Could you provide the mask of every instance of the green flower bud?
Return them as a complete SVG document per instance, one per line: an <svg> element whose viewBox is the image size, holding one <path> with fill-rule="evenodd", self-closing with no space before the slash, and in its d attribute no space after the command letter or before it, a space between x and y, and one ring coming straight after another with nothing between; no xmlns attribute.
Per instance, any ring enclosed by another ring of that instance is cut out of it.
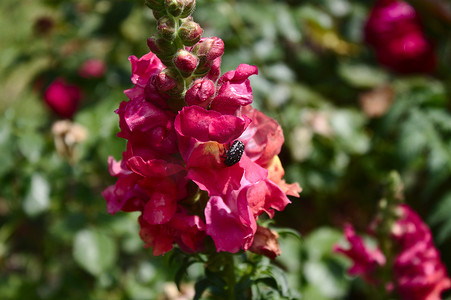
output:
<svg viewBox="0 0 451 300"><path fill-rule="evenodd" d="M177 17L181 15L183 11L184 7L184 0L165 0L165 4L167 12L171 14L172 16Z"/></svg>
<svg viewBox="0 0 451 300"><path fill-rule="evenodd" d="M180 38L185 46L192 46L196 44L200 39L203 33L203 31L199 24L190 20L186 21L180 26L178 34Z"/></svg>
<svg viewBox="0 0 451 300"><path fill-rule="evenodd" d="M169 41L161 37L155 36L154 36L147 39L147 44L149 48L152 52L156 54L160 57L160 55L171 56L175 54L177 50L177 46L170 41Z"/></svg>
<svg viewBox="0 0 451 300"><path fill-rule="evenodd" d="M174 40L176 36L175 27L175 21L172 17L168 16L163 16L165 17L161 17L158 21L158 30L161 36L162 37L167 40L172 41Z"/></svg>
<svg viewBox="0 0 451 300"><path fill-rule="evenodd" d="M145 3L145 5L149 7L150 9L155 10L161 11L164 10L164 0L146 0Z"/></svg>
<svg viewBox="0 0 451 300"><path fill-rule="evenodd" d="M196 2L195 0L184 0L184 7L182 12L180 16L181 18L185 18L191 15L193 12L195 8Z"/></svg>
<svg viewBox="0 0 451 300"><path fill-rule="evenodd" d="M163 17L167 15L167 14L164 8L162 9L164 10L153 10L152 12L155 19L156 20L158 20Z"/></svg>

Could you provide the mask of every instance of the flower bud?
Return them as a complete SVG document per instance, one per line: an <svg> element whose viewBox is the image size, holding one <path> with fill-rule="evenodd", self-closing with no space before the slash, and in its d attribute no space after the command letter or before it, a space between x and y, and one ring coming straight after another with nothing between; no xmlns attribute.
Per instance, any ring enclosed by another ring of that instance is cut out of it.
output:
<svg viewBox="0 0 451 300"><path fill-rule="evenodd" d="M158 55L161 60L160 55L163 54L166 56L170 56L175 54L177 49L175 45L169 41L163 38L154 36L147 39L147 44L150 50L154 53Z"/></svg>
<svg viewBox="0 0 451 300"><path fill-rule="evenodd" d="M195 0L184 0L184 7L182 12L180 16L181 18L185 18L191 15L193 12L195 8L196 2Z"/></svg>
<svg viewBox="0 0 451 300"><path fill-rule="evenodd" d="M212 64L214 60L222 55L224 51L224 45L223 41L219 38L215 37L205 38L201 39L198 43L194 45L191 52L199 57L199 64L196 70L196 74L205 74L209 71Z"/></svg>
<svg viewBox="0 0 451 300"><path fill-rule="evenodd" d="M187 91L185 95L185 102L189 105L197 105L202 107L207 108L214 96L215 92L215 85L212 80L206 79L200 79L195 81L193 85Z"/></svg>
<svg viewBox="0 0 451 300"><path fill-rule="evenodd" d="M149 7L150 9L160 11L164 10L164 0L146 0L145 3L145 5Z"/></svg>
<svg viewBox="0 0 451 300"><path fill-rule="evenodd" d="M262 226L258 226L257 230L254 237L253 243L249 249L252 252L259 254L264 255L272 259L274 259L282 253L277 240L278 238L278 233Z"/></svg>
<svg viewBox="0 0 451 300"><path fill-rule="evenodd" d="M158 20L158 30L161 36L162 37L167 40L172 41L174 40L176 36L175 27L175 19L169 16L164 16L159 19Z"/></svg>
<svg viewBox="0 0 451 300"><path fill-rule="evenodd" d="M183 11L183 9L185 5L184 0L165 0L165 4L167 12L173 16L177 17L181 15Z"/></svg>
<svg viewBox="0 0 451 300"><path fill-rule="evenodd" d="M190 53L190 52L183 49L180 49L176 54L173 61L174 65L180 70L183 76L187 77L192 74L192 72L196 69L198 62L198 60L196 56Z"/></svg>
<svg viewBox="0 0 451 300"><path fill-rule="evenodd" d="M163 17L167 15L166 11L165 10L165 9L161 10L153 10L152 13L156 21L157 20L158 20Z"/></svg>
<svg viewBox="0 0 451 300"><path fill-rule="evenodd" d="M166 68L157 75L155 82L156 88L161 92L166 92L170 91L174 93L181 92L183 89L183 83L181 79L174 71L168 68Z"/></svg>
<svg viewBox="0 0 451 300"><path fill-rule="evenodd" d="M178 33L180 38L185 46L192 46L196 44L200 39L203 33L203 31L199 24L195 22L191 21L185 21L181 26Z"/></svg>

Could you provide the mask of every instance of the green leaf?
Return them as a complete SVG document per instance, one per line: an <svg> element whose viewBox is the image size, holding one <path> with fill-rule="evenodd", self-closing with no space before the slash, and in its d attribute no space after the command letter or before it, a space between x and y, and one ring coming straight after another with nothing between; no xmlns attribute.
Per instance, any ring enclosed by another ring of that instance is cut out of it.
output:
<svg viewBox="0 0 451 300"><path fill-rule="evenodd" d="M340 268L339 270L335 270L332 265L325 264L325 261L309 261L304 264L303 269L305 275L308 282L315 286L321 293L324 296L332 298L339 298L344 296L347 290L347 287L349 283L346 279L344 275L344 268Z"/></svg>
<svg viewBox="0 0 451 300"><path fill-rule="evenodd" d="M49 209L50 203L50 186L46 178L42 174L36 173L32 175L31 180L29 191L23 203L23 208L26 214L30 216L35 216Z"/></svg>
<svg viewBox="0 0 451 300"><path fill-rule="evenodd" d="M117 252L115 243L110 237L99 231L94 229L85 229L80 231L75 235L73 249L73 255L75 260L79 265L81 267L93 275L98 276L112 267L116 259Z"/></svg>
<svg viewBox="0 0 451 300"><path fill-rule="evenodd" d="M303 239L299 232L293 229L287 228L276 228L278 229L273 229L280 235L278 236L285 237L290 236L295 238L302 243Z"/></svg>
<svg viewBox="0 0 451 300"><path fill-rule="evenodd" d="M376 69L364 64L359 64L344 62L339 65L338 70L338 75L350 85L354 87L361 88L370 88L382 85L383 84L388 81L388 75L380 69Z"/></svg>
<svg viewBox="0 0 451 300"><path fill-rule="evenodd" d="M200 280L198 280L195 284L195 295L193 299L193 300L197 300L201 299L202 295L207 289L210 285L210 280L209 282L208 278L204 278Z"/></svg>

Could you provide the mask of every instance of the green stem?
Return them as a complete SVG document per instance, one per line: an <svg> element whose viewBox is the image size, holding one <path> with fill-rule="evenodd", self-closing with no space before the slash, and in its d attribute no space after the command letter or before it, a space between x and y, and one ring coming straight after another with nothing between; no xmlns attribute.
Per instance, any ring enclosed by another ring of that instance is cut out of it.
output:
<svg viewBox="0 0 451 300"><path fill-rule="evenodd" d="M234 300L235 298L235 287L236 283L235 268L234 255L230 253L225 254L227 255L226 263L224 271L225 271L226 280L228 288L228 295L227 299Z"/></svg>

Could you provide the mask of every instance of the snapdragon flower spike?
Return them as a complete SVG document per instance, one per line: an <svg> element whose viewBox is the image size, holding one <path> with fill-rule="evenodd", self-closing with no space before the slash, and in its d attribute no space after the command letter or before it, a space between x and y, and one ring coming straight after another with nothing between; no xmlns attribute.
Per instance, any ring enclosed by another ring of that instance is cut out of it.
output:
<svg viewBox="0 0 451 300"><path fill-rule="evenodd" d="M352 267L348 270L348 274L361 276L371 283L376 284L382 282L382 278L376 277L377 270L383 267L388 267L391 271L392 276L386 287L389 292L395 290L402 300L440 300L442 291L451 288L451 280L447 274L445 267L440 258L440 254L433 244L432 235L428 227L414 211L408 205L402 204L397 207L399 218L393 225L390 238L394 243L396 251L393 266L386 266L385 255L378 249L371 250L354 231L351 225L345 225L345 235L350 244L349 249L336 245L334 250L345 255L353 261Z"/></svg>
<svg viewBox="0 0 451 300"><path fill-rule="evenodd" d="M257 67L244 64L220 77L221 57L224 51L224 42L216 37L199 39L203 31L189 16L194 6L194 0L149 0L147 4L159 18L159 34L147 40L150 52L139 59L130 55L133 88L124 91L129 100L122 102L116 112L119 116L120 131L118 136L127 140L127 148L119 162L109 158L110 175L117 177L117 182L104 190L103 195L107 203L107 211L112 214L122 211L139 211L140 236L146 247L153 247L153 255L162 255L177 245L185 252L203 251L209 235L213 241L217 251L235 252L250 250L273 258L281 253L277 245L277 235L265 229L257 230L257 219L265 213L272 218L276 210L281 211L291 202L286 195L299 196L300 188L298 184L288 184L282 179L284 172L277 155L283 142L283 135L277 122L250 107L253 97L249 77L258 73ZM174 38L173 20L182 24ZM258 238L253 242L258 231Z"/></svg>

